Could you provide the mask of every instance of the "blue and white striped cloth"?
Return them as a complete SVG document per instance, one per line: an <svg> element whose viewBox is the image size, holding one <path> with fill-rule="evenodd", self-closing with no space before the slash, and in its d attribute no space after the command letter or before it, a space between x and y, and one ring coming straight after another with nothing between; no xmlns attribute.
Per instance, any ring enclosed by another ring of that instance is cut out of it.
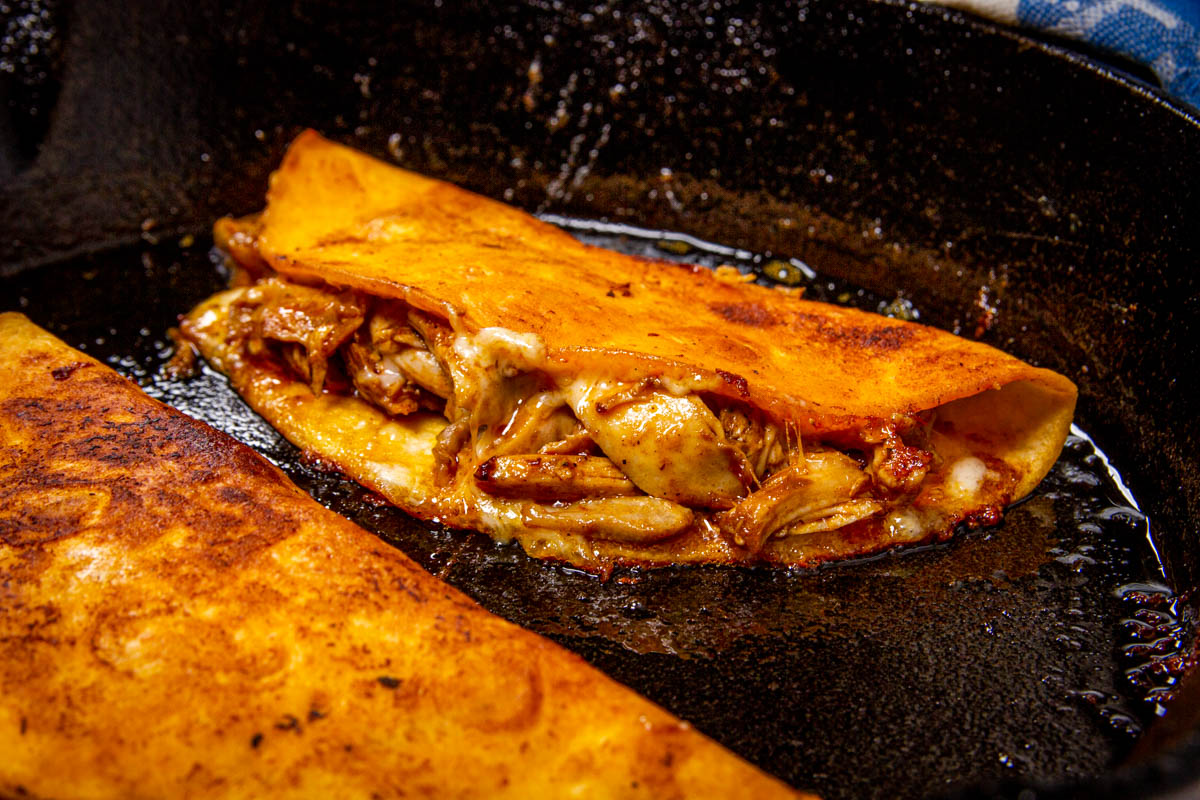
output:
<svg viewBox="0 0 1200 800"><path fill-rule="evenodd" d="M934 0L1005 24L1024 27L1085 42L1097 48L1115 53L1145 65L1153 71L1168 94L1200 110L1200 0Z"/></svg>

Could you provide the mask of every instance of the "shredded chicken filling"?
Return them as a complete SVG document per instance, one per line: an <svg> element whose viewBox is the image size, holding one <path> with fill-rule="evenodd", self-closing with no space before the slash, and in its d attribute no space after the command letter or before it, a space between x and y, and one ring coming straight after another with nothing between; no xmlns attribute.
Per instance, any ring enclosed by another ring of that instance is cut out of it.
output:
<svg viewBox="0 0 1200 800"><path fill-rule="evenodd" d="M231 328L251 357L275 357L314 390L352 393L390 415L402 416L425 410L444 414L449 422L435 445L436 483L520 503L525 523L586 536L648 544L683 532L703 513L735 545L757 553L773 538L836 530L869 518L910 518L908 506L939 461L928 441L929 420L902 418L826 441L802 441L798 430L741 403L651 379L634 382L584 378L556 379L543 369L547 354L536 336L488 328L469 336L456 334L445 320L395 301L376 300L355 292L305 286L268 276L248 288L234 307Z"/></svg>

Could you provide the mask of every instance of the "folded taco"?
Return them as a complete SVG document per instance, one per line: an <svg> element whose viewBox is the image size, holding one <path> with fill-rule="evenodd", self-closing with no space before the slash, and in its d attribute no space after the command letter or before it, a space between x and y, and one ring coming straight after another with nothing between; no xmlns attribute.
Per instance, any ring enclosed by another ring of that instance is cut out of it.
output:
<svg viewBox="0 0 1200 800"><path fill-rule="evenodd" d="M0 315L0 707L0 796L8 798L405 798L564 798L803 797L559 647L488 612L376 537L320 506L248 447L154 400L101 364L12 313Z"/></svg>
<svg viewBox="0 0 1200 800"><path fill-rule="evenodd" d="M1033 490L1057 458L1072 420L1077 389L1066 377L937 329L802 299L796 291L756 285L733 270L658 262L592 247L516 209L373 159L307 131L295 140L271 181L265 210L256 216L218 221L215 238L239 269L234 287L198 305L182 329L255 409L298 446L314 452L413 515L520 541L529 554L602 571L613 565L706 562L809 565L948 536L959 523L996 522L1004 506Z"/></svg>

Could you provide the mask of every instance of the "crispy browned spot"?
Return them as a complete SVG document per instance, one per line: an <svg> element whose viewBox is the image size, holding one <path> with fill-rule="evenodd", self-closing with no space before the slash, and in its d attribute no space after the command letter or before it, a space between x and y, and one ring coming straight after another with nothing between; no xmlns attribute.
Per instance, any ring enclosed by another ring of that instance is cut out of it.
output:
<svg viewBox="0 0 1200 800"><path fill-rule="evenodd" d="M79 369L81 362L63 374L57 367L50 374L62 395L18 396L0 401L0 448L18 450L20 458L0 458L0 541L14 548L33 547L74 536L92 528L128 530L123 542L136 547L179 526L187 526L189 537L207 558L224 564L237 563L293 532L295 521L253 492L227 483L233 475L274 477L272 469L247 451L231 448L220 433L156 406L130 400L128 382L111 373ZM24 444L33 440L49 443L34 447Z"/></svg>
<svg viewBox="0 0 1200 800"><path fill-rule="evenodd" d="M919 329L909 326L894 325L886 326L858 326L844 321L832 322L818 315L795 313L794 321L811 327L817 335L829 341L844 345L852 349L887 351L897 350L913 339Z"/></svg>
<svg viewBox="0 0 1200 800"><path fill-rule="evenodd" d="M724 319L734 323L751 327L769 327L779 324L778 318L768 309L762 305L751 302L738 302L734 303L709 303L709 308Z"/></svg>

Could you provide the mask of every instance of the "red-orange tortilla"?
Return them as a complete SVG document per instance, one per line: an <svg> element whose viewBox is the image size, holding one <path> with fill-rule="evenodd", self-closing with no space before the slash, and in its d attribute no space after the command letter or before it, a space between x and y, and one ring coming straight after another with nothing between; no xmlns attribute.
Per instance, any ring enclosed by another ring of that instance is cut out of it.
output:
<svg viewBox="0 0 1200 800"><path fill-rule="evenodd" d="M613 563L754 562L807 565L947 535L961 521L994 521L1003 506L1034 489L1058 456L1072 417L1077 390L1068 379L979 344L924 326L805 300L796 292L750 284L733 274L637 258L589 246L518 210L371 158L309 132L296 139L271 181L266 209L258 217L218 222L217 239L252 280L303 284L365 302L367 318L385 306L391 315L433 321L416 347L431 350L451 387L442 414L426 394L413 390L434 413L383 408L358 386L323 385L309 360L290 370L269 330L251 316L278 291L242 286L206 301L191 314L184 329L256 409L299 446L314 451L413 514L520 540L531 554L602 569ZM568 446L539 440L537 453L514 453L487 441L534 393L531 383L561 398L590 438L587 464L529 462ZM448 468L443 448L431 463L432 442L450 422L466 418L473 433ZM576 468L609 476L603 490L572 476ZM636 509L653 522L640 529L626 517ZM557 474L570 490L556 494L546 486ZM490 473L485 464L498 453L508 461ZM536 497L520 498L521 487L536 485ZM649 459L658 459L664 477L651 474ZM626 485L610 474L612 464L625 473ZM754 422L748 435L738 427L743 417ZM771 452L750 452L769 438ZM646 423L652 406L663 416Z"/></svg>
<svg viewBox="0 0 1200 800"><path fill-rule="evenodd" d="M563 798L801 797L660 708L604 676L574 655L489 613L377 538L315 503L252 450L154 400L95 360L65 345L17 314L0 314L0 703L0 796L8 798Z"/></svg>

